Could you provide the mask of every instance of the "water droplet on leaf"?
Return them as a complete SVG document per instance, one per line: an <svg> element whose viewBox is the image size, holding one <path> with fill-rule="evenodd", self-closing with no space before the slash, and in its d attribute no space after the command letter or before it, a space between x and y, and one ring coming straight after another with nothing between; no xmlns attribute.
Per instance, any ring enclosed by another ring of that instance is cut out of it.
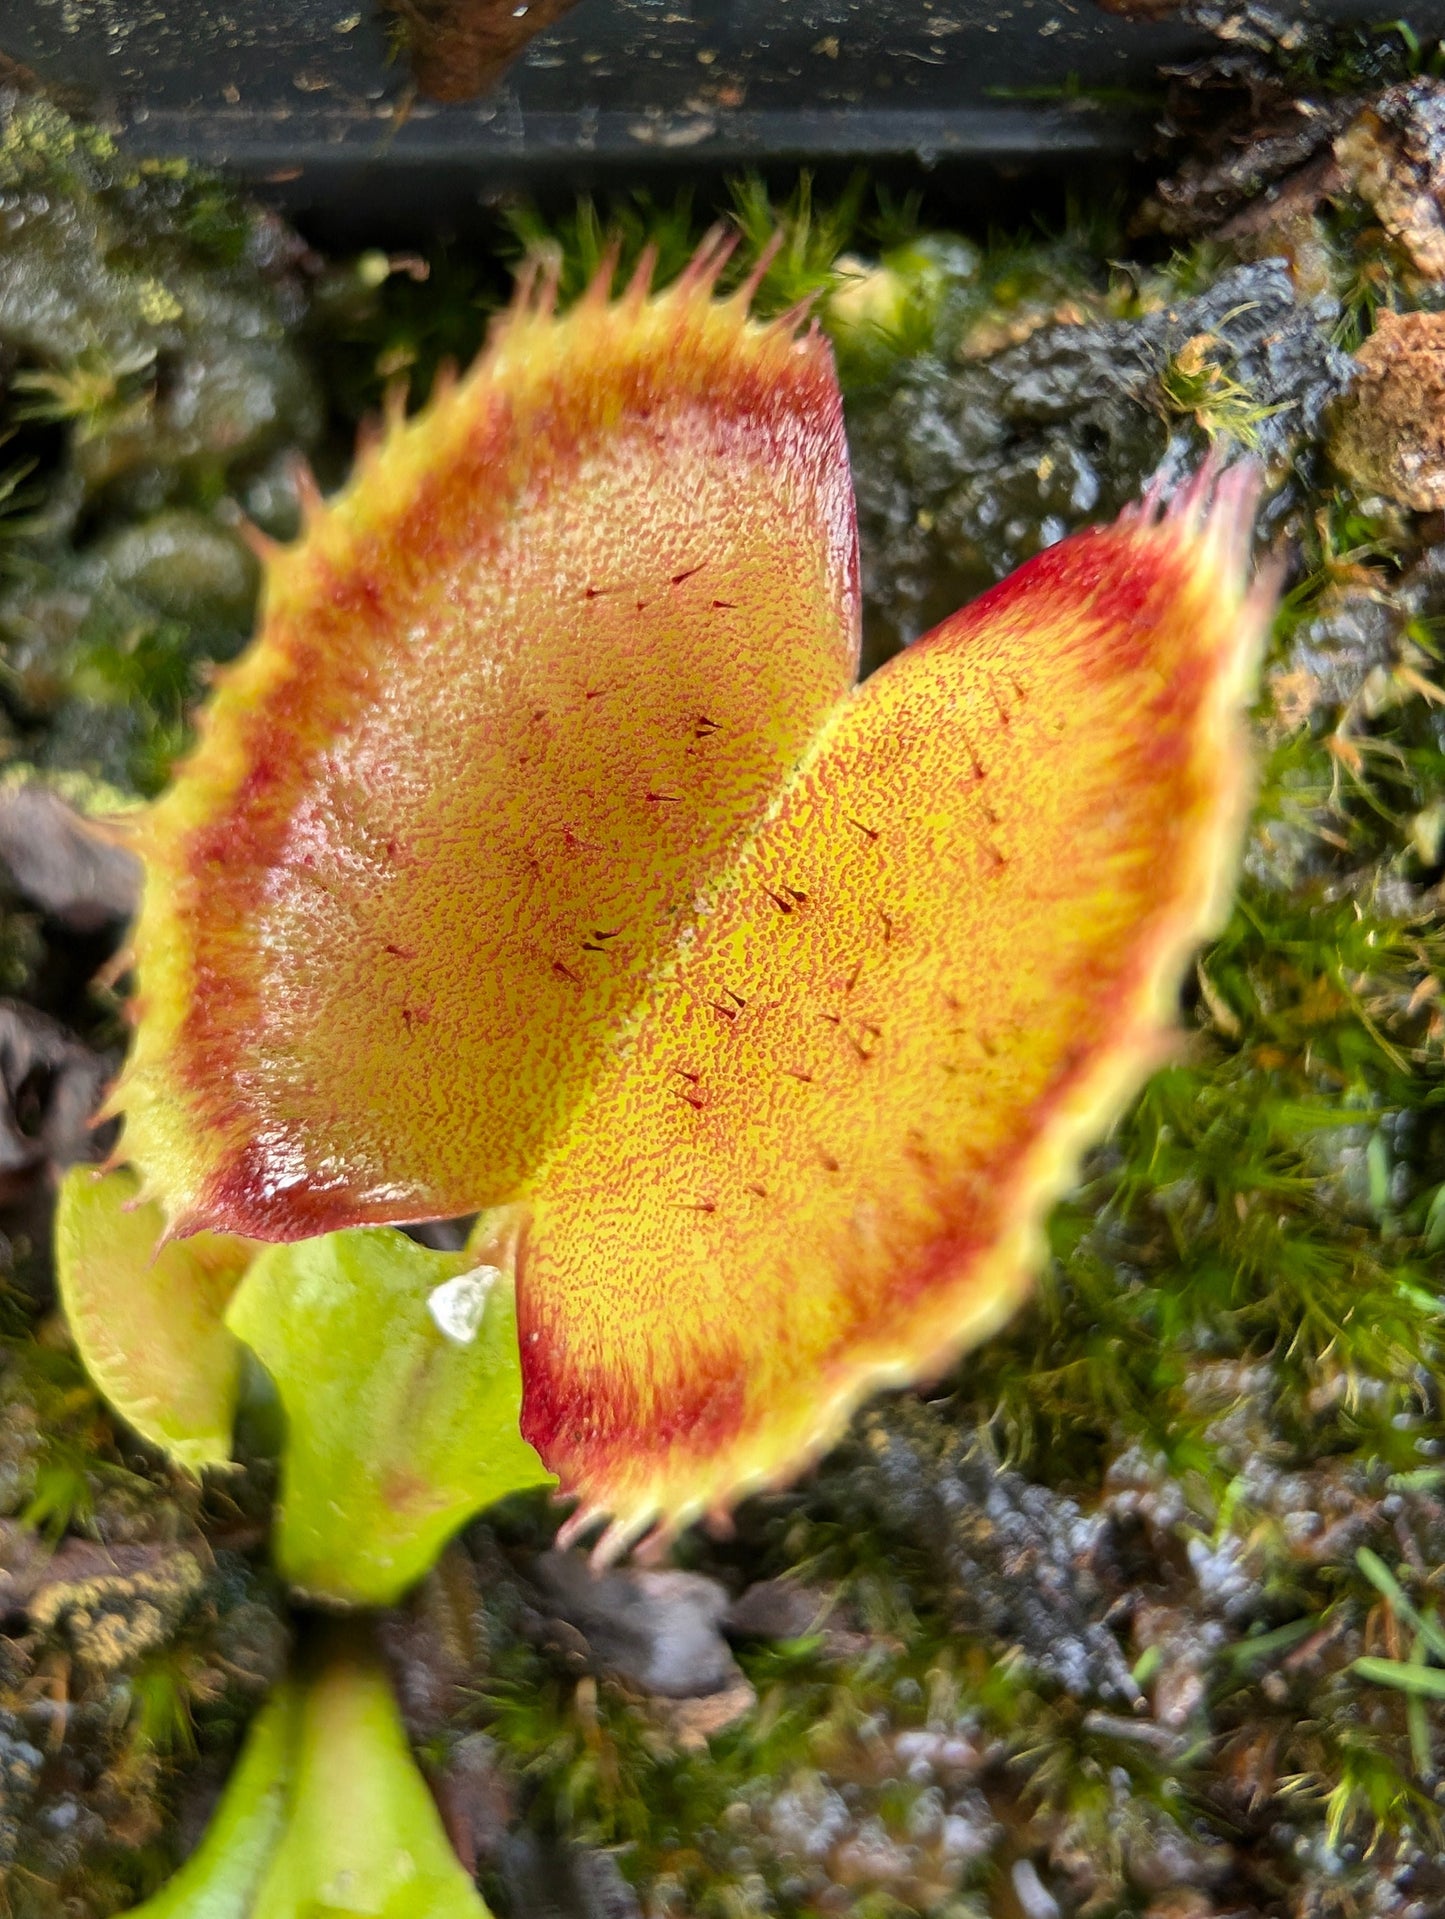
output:
<svg viewBox="0 0 1445 1919"><path fill-rule="evenodd" d="M444 1336L459 1344L470 1344L476 1337L491 1289L502 1275L498 1267L482 1265L435 1287L428 1296L428 1309L435 1323Z"/></svg>

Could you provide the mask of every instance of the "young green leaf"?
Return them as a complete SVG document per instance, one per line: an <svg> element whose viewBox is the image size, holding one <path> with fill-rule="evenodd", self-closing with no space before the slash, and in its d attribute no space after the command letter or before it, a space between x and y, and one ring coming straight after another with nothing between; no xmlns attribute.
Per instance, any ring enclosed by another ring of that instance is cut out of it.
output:
<svg viewBox="0 0 1445 1919"><path fill-rule="evenodd" d="M304 1686L294 1754L295 1776L283 1832L247 1919L477 1919L488 1919L488 1910L449 1844L434 1803L410 1753L386 1675L363 1642L342 1640L318 1673Z"/></svg>
<svg viewBox="0 0 1445 1919"><path fill-rule="evenodd" d="M384 1670L364 1634L332 1628L303 1678L284 1684L258 1714L211 1825L196 1853L154 1898L135 1911L133 1919L363 1919L488 1919L487 1909L447 1840L436 1807L411 1755Z"/></svg>
<svg viewBox="0 0 1445 1919"><path fill-rule="evenodd" d="M281 1836L293 1777L300 1706L295 1688L286 1683L273 1694L252 1722L242 1753L199 1847L156 1896L134 1911L131 1919L251 1919L255 1896Z"/></svg>
<svg viewBox="0 0 1445 1919"><path fill-rule="evenodd" d="M1353 1660L1350 1670L1363 1679L1420 1697L1445 1700L1445 1671L1411 1661L1407 1662L1368 1656Z"/></svg>
<svg viewBox="0 0 1445 1919"><path fill-rule="evenodd" d="M61 1302L85 1368L112 1406L141 1434L192 1472L229 1461L242 1350L222 1321L226 1304L257 1249L257 1243L230 1235L205 1232L161 1246L165 1218L159 1205L139 1199L139 1182L129 1169L99 1175L92 1167L74 1167L61 1182L55 1229L55 1255Z"/></svg>
<svg viewBox="0 0 1445 1919"><path fill-rule="evenodd" d="M1422 1615L1400 1586L1398 1581L1378 1555L1368 1548L1361 1547L1356 1554L1356 1564L1385 1599L1401 1622L1412 1627L1418 1636L1435 1656L1445 1661L1445 1628L1433 1617Z"/></svg>
<svg viewBox="0 0 1445 1919"><path fill-rule="evenodd" d="M226 1323L256 1353L275 1381L287 1418L282 1497L275 1544L276 1562L294 1584L316 1597L365 1604L389 1604L427 1570L447 1538L478 1510L513 1491L549 1483L551 1477L517 1430L521 1392L510 1247L504 1232L481 1230L464 1254L433 1253L395 1230L362 1228L262 1252L231 1304Z"/></svg>

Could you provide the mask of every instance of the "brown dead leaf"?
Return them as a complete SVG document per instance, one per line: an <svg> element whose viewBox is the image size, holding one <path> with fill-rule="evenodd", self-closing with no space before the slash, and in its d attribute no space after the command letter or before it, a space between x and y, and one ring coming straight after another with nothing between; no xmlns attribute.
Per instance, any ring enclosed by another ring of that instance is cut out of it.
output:
<svg viewBox="0 0 1445 1919"><path fill-rule="evenodd" d="M437 0L387 0L388 8L401 25L418 89L429 97L447 103L463 102L497 84L509 65L533 37L567 13L577 0Z"/></svg>

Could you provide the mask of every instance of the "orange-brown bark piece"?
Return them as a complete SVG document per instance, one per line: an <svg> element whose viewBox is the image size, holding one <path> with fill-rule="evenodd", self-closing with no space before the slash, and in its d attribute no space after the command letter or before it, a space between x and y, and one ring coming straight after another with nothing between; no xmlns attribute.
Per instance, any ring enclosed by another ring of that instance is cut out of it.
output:
<svg viewBox="0 0 1445 1919"><path fill-rule="evenodd" d="M1330 438L1330 456L1345 475L1361 491L1382 493L1418 511L1437 511L1445 506L1445 314L1418 312L1399 315L1386 310L1379 313L1374 330L1355 356L1355 380L1337 407Z"/></svg>

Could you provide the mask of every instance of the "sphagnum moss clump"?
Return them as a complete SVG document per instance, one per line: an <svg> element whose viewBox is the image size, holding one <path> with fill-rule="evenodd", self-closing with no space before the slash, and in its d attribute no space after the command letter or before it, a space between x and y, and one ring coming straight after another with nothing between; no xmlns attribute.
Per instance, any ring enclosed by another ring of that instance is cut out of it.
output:
<svg viewBox="0 0 1445 1919"><path fill-rule="evenodd" d="M995 1912L1001 1885L1070 1913L1347 1919L1434 1911L1445 1896L1436 1786L1442 1759L1434 1587L1445 1558L1438 1253L1445 1240L1438 909L1445 732L1438 681L1445 570L1433 523L1349 491L1324 458L1330 408L1372 300L1429 304L1439 297L1348 198L1324 216L1336 277L1330 292L1301 297L1281 270L1231 260L1115 271L1119 242L890 243L910 320L905 352L837 303L875 656L927 626L940 578L980 581L1131 491L1163 454L1183 463L1210 433L1247 421L1275 486L1266 526L1291 567L1257 718L1266 758L1245 883L1231 924L1199 962L1186 1038L1052 1218L1052 1262L1036 1305L933 1393L878 1405L804 1487L745 1505L730 1543L689 1537L683 1556L733 1590L784 1577L811 1597L783 1637L737 1639L756 1704L701 1745L633 1683L591 1673L528 1574L552 1524L537 1504L480 1527L414 1598L398 1643L415 1736L452 1793L482 1749L504 1817L557 1852L481 1834L482 1883L499 1911L524 1910L549 1877L581 1910L602 1869L566 1847L614 1849L643 1912ZM0 1828L18 1914L109 1914L157 1881L175 1854L192 1737L213 1754L277 1662L275 1608L238 1559L223 1597L173 1559L195 1534L256 1553L244 1488L197 1511L110 1424L56 1345L42 1274L15 1266L2 1477L9 1511L64 1542L149 1546L150 1597L114 1593L116 1631L86 1633L63 1594L36 1603L4 1671ZM79 350L51 386L13 385L4 402L17 456L36 457L7 617L32 631L55 573L88 562L57 511L93 421L37 421L36 399L96 389ZM346 337L334 416L473 319L402 279L341 289L328 322ZM68 743L19 678L4 690L19 752L74 764ZM981 520L975 444L1005 462L1009 512L995 532ZM1024 362L1057 398L1042 423L1010 415L1008 368ZM1239 292L1267 301L1291 345L1259 357ZM159 508L123 492L105 496L114 540ZM66 676L71 654L40 647L11 665ZM215 500L187 477L164 492L204 519ZM86 139L33 164L110 164ZM247 218L209 185L201 196L228 234ZM871 236L837 221L828 242L867 255ZM204 625L183 610L167 642L187 651ZM52 1714L62 1661L73 1675L69 1717ZM102 1034L105 1011L76 1000L69 1016ZM134 779L138 762L111 756L91 769ZM247 1652L215 1636L240 1610ZM81 1785L56 1798L54 1751ZM1123 341L1139 353L1127 381L1113 373ZM134 1836L119 1854L92 1820Z"/></svg>

